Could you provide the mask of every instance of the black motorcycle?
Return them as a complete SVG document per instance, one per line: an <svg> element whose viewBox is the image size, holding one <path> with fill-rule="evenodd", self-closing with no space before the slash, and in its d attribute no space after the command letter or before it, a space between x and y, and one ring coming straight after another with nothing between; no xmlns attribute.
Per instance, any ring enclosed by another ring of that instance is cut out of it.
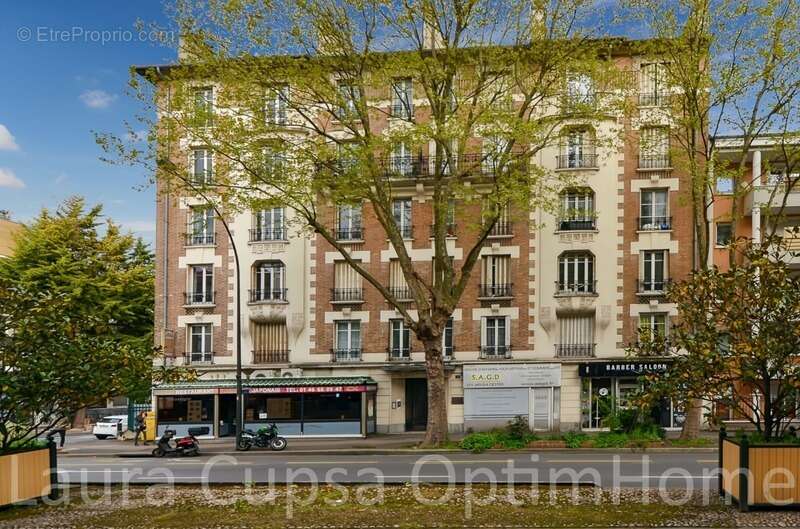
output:
<svg viewBox="0 0 800 529"><path fill-rule="evenodd" d="M278 435L278 428L274 423L266 427L261 428L256 432L249 429L244 429L239 438L238 445L238 449L242 451L246 451L255 446L259 448L269 448L274 451L281 451L285 449L287 445L286 439Z"/></svg>
<svg viewBox="0 0 800 529"><path fill-rule="evenodd" d="M157 442L156 446L151 454L156 457L175 456L199 456L199 443L193 434L190 429L189 435L179 438L173 445L172 441L175 436L176 432L167 428Z"/></svg>

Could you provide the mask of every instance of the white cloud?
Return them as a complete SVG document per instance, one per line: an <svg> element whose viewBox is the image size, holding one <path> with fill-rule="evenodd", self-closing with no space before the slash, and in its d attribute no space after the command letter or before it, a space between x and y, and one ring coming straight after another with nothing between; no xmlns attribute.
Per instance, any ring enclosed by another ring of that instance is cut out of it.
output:
<svg viewBox="0 0 800 529"><path fill-rule="evenodd" d="M139 220L132 220L130 221L119 221L122 227L136 233L154 233L156 230L156 225L155 221Z"/></svg>
<svg viewBox="0 0 800 529"><path fill-rule="evenodd" d="M19 150L19 147L15 140L14 136L10 132L7 127L0 123L0 150L4 150L15 151Z"/></svg>
<svg viewBox="0 0 800 529"><path fill-rule="evenodd" d="M94 90L87 90L80 94L79 99L88 107L98 109L107 108L118 96L110 94L102 90L96 89Z"/></svg>
<svg viewBox="0 0 800 529"><path fill-rule="evenodd" d="M17 177L10 169L4 168L0 168L0 188L5 187L15 189L21 189L25 187L24 182Z"/></svg>

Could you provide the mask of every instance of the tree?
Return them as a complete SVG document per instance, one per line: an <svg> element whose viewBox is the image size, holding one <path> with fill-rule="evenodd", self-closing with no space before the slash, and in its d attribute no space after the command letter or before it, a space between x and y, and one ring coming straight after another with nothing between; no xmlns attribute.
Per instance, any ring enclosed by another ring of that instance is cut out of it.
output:
<svg viewBox="0 0 800 529"><path fill-rule="evenodd" d="M626 15L643 24L652 40L646 44L654 68L642 72L642 83L662 105L669 122L672 165L687 172L690 184L685 200L691 204L695 239L694 269L705 270L711 266L712 231L714 204L730 200L730 218L735 239L744 213L743 200L760 182L761 175L748 175L749 154L757 138L769 135L776 146L774 164L795 165L800 94L800 73L796 66L800 58L800 40L797 36L797 22L800 18L800 3L795 0L769 0L762 2L742 2L738 0L628 0L622 3L631 9ZM699 431L701 415L700 402L688 402L683 437L695 437ZM720 156L723 147L730 153L724 134L741 137L733 163L723 161ZM795 187L800 179L792 178L771 198L779 205ZM723 193L718 192L718 182L727 182ZM732 262L736 254L732 251L729 255Z"/></svg>
<svg viewBox="0 0 800 529"><path fill-rule="evenodd" d="M743 259L724 272L716 267L695 271L689 279L673 286L669 293L670 299L678 305L681 320L673 328L667 344L660 336L643 336L633 352L641 356L670 354L673 364L665 374L650 377L647 396L651 399L686 397L711 402L715 410L726 409L748 421L767 439L781 438L798 411L798 393L800 386L800 324L800 279L785 261L798 255L787 250L784 241L772 239L769 245L755 246L743 239L733 246Z"/></svg>
<svg viewBox="0 0 800 529"><path fill-rule="evenodd" d="M103 223L100 206L87 210L81 198L68 199L55 213L44 210L18 237L15 255L0 261L0 395L0 449L32 438L83 408L101 403L107 398L122 394L138 400L149 395L153 377L157 380L177 374L153 367L154 351L152 346L153 272L152 254L141 241L122 233L112 221Z"/></svg>
<svg viewBox="0 0 800 529"><path fill-rule="evenodd" d="M160 188L195 195L180 143L185 137L212 150L216 159L213 181L200 182L226 212L277 206L291 208L299 225L321 237L399 313L425 348L429 409L425 444L436 445L446 440L447 428L442 337L447 322L471 278L485 240L509 206L527 222L531 208L554 208L556 192L575 181L574 176L549 171L534 163L537 153L557 144L564 125L611 120L610 132L598 133L597 144L612 144L618 139L613 120L623 111L627 77L616 67L611 52L629 45L621 40L594 39L591 1L517 2L367 2L314 0L285 2L277 6L249 1L201 7L188 2L180 4L175 22L183 31L179 68L139 70L154 89L134 77L133 88L161 123L145 117L152 141L150 153L131 150L111 135L97 137L112 160L154 165ZM369 207L398 258L417 315L368 268L353 258L331 228L331 214L336 204ZM422 189L433 215L433 278L412 261L392 203L399 187ZM467 222L473 233L457 266L448 254L446 240L451 212L480 204L482 215ZM213 104L196 88L214 84ZM410 79L413 96L394 82Z"/></svg>

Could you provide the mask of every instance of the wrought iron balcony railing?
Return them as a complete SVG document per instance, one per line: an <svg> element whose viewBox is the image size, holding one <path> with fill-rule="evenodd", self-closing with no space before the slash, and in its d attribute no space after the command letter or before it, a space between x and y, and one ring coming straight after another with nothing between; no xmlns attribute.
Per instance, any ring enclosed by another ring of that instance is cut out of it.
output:
<svg viewBox="0 0 800 529"><path fill-rule="evenodd" d="M672 217L668 216L650 216L648 217L639 217L637 220L638 229L641 231L666 231L672 229Z"/></svg>
<svg viewBox="0 0 800 529"><path fill-rule="evenodd" d="M363 288L331 288L331 302L345 302L360 303L364 301L364 297Z"/></svg>
<svg viewBox="0 0 800 529"><path fill-rule="evenodd" d="M288 238L287 228L283 227L261 227L257 228L249 229L249 238L250 242L279 241L286 241Z"/></svg>
<svg viewBox="0 0 800 529"><path fill-rule="evenodd" d="M284 288L282 289L253 289L249 290L249 298L252 303L258 302L277 301L287 301L287 293L288 289Z"/></svg>
<svg viewBox="0 0 800 529"><path fill-rule="evenodd" d="M598 156L595 154L566 154L557 156L557 169L593 169L598 167Z"/></svg>
<svg viewBox="0 0 800 529"><path fill-rule="evenodd" d="M480 355L480 359L507 359L511 358L511 345L485 345L481 346Z"/></svg>
<svg viewBox="0 0 800 529"><path fill-rule="evenodd" d="M596 344L592 343L593 344L555 344L555 353L557 358L587 358L595 356L595 352Z"/></svg>
<svg viewBox="0 0 800 529"><path fill-rule="evenodd" d="M252 352L254 364L284 364L289 362L289 349L283 350L253 350Z"/></svg>
<svg viewBox="0 0 800 529"><path fill-rule="evenodd" d="M559 231L577 231L596 230L596 218L582 218L584 219L573 218L569 219L560 219L558 222L558 227Z"/></svg>
<svg viewBox="0 0 800 529"><path fill-rule="evenodd" d="M577 281L564 281L558 280L555 282L556 288L556 295L561 296L578 296L595 295L597 292L597 280Z"/></svg>
<svg viewBox="0 0 800 529"><path fill-rule="evenodd" d="M185 301L185 305L210 305L215 303L215 296L213 291L201 291L199 292L188 292L184 293Z"/></svg>
<svg viewBox="0 0 800 529"><path fill-rule="evenodd" d="M513 297L513 283L508 283L500 284L499 282L494 284L483 284L479 285L479 298L493 299L496 298L509 298Z"/></svg>
<svg viewBox="0 0 800 529"><path fill-rule="evenodd" d="M336 363L349 362L358 362L362 360L362 348L335 348L331 350L331 361Z"/></svg>

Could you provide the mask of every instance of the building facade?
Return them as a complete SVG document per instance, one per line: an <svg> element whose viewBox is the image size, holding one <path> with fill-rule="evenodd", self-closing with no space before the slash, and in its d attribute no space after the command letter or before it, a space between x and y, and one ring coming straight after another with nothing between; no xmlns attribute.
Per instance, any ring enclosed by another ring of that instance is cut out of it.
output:
<svg viewBox="0 0 800 529"><path fill-rule="evenodd" d="M633 362L626 357L626 346L636 340L641 327L667 335L677 309L663 300L666 284L690 272L694 247L686 178L670 164L668 90L657 83L659 63L628 53L613 56L615 66L640 78L633 116L611 115L601 121L571 123L561 129L559 143L541 151L532 162L550 171L570 173L580 183L562 190L560 214L516 207L506 210L481 249L480 262L446 329L443 346L446 359L448 420L451 432L500 426L521 414L536 430L601 429L614 410L626 407L642 373L666 370L666 361ZM201 375L199 383L155 388L159 426L180 424L208 426L210 435L232 434L235 398L231 388L236 359L236 301L242 306L241 347L246 386L245 423L277 422L288 435L361 435L424 429L427 417L427 394L423 349L395 310L351 268L332 245L292 223L292 210L282 207L224 216L232 236L201 197L159 194L158 210L156 324L168 363L193 365ZM427 146L412 152L400 144L387 159L387 178L393 179L393 213L415 267L422 274L431 274L433 253L431 196L424 179L434 154ZM343 206L322 202L318 205L342 245L415 313L395 252L369 204ZM454 202L449 222L447 246L456 268L476 239L475 219L481 219L481 205ZM412 79L396 79L390 98L373 102L388 116L376 124L376 133L392 125L393 108L400 105L425 120L426 102ZM196 178L213 178L215 160L209 148L185 142L175 157L187 163ZM681 427L682 412L667 402L657 410L657 422L668 428ZM277 101L272 114L290 122L293 117ZM479 155L492 140L476 137L471 145ZM620 138L612 144L596 141L599 136ZM237 253L241 278L237 289L236 272ZM213 86L202 96L213 102Z"/></svg>

